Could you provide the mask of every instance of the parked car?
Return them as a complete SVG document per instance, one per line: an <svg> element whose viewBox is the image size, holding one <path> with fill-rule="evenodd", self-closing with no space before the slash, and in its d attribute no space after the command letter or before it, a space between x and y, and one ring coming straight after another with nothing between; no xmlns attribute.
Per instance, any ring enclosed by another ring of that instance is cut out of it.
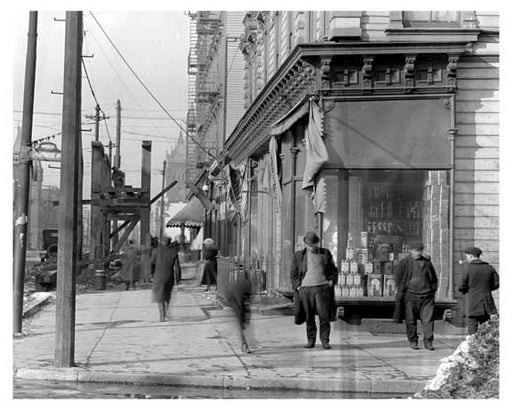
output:
<svg viewBox="0 0 512 410"><path fill-rule="evenodd" d="M43 241L43 246L40 252L40 256L41 262L43 262L50 258L56 258L58 249L58 229L45 229L42 231Z"/></svg>

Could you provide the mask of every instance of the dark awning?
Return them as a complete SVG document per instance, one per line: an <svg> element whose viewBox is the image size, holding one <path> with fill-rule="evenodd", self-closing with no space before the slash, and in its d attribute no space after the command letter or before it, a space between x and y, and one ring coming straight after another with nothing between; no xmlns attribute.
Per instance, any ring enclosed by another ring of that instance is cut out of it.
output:
<svg viewBox="0 0 512 410"><path fill-rule="evenodd" d="M345 168L418 169L449 169L451 164L449 130L451 110L449 97L434 98L381 100L352 100L336 101L334 108L326 113L324 119L325 144L329 153L329 163Z"/></svg>
<svg viewBox="0 0 512 410"><path fill-rule="evenodd" d="M193 196L189 203L167 222L166 227L179 227L183 226L188 227L200 227L203 225L205 209L197 197Z"/></svg>
<svg viewBox="0 0 512 410"><path fill-rule="evenodd" d="M292 127L298 120L309 113L309 99L305 99L307 100L302 100L298 103L291 109L281 118L273 124L270 129L270 136L276 136L282 134Z"/></svg>

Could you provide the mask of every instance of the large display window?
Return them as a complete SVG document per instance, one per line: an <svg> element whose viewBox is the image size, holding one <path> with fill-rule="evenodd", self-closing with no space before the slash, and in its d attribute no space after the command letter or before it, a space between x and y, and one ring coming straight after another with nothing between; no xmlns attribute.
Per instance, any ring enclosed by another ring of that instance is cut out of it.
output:
<svg viewBox="0 0 512 410"><path fill-rule="evenodd" d="M415 170L332 170L325 173L326 199L326 208L322 218L322 232L323 246L329 248L336 259L340 273L336 293L337 297L394 297L396 289L393 276L398 261L407 256L412 242L421 241L425 244L425 252L429 254L440 279L441 292L446 291L448 286L449 260L449 191L447 171Z"/></svg>

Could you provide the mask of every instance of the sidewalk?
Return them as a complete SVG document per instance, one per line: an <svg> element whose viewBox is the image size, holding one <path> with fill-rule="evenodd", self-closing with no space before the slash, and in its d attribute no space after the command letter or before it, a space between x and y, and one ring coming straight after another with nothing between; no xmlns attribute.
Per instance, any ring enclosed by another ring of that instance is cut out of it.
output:
<svg viewBox="0 0 512 410"><path fill-rule="evenodd" d="M404 326L381 320L363 320L362 325L350 325L340 320L332 323L331 340L332 350L323 350L319 342L315 349L304 349L305 337L305 325L297 326L293 324L293 316L267 316L256 313L252 315L248 340L253 353L247 354L241 353L235 319L229 308L221 308L215 304L214 295L186 284L179 287L171 302L171 318L166 322L159 322L157 305L151 302L151 290L109 291L77 295L76 301L75 368L53 368L54 354L55 304L51 304L23 323L26 336L14 339L14 376L22 378L69 381L84 381L206 386L229 388L255 388L294 389L370 393L413 393L422 390L427 381L435 375L440 359L451 354L465 337L464 330L455 328L446 323L436 322L435 351L409 349L404 332Z"/></svg>

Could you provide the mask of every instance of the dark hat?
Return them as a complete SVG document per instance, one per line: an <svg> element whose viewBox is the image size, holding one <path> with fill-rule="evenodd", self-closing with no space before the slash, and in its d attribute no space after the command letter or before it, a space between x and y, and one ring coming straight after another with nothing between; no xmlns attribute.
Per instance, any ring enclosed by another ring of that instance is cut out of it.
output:
<svg viewBox="0 0 512 410"><path fill-rule="evenodd" d="M319 238L317 234L315 232L311 231L309 233L308 231L304 237L304 242L309 245L317 244L319 242Z"/></svg>
<svg viewBox="0 0 512 410"><path fill-rule="evenodd" d="M481 249L480 249L476 247L468 247L464 250L465 254L470 254L476 257L478 257L480 256L482 252Z"/></svg>
<svg viewBox="0 0 512 410"><path fill-rule="evenodd" d="M414 241L416 242L412 242L409 247L410 247L411 250L422 250L424 249L424 245L423 243L419 241Z"/></svg>

